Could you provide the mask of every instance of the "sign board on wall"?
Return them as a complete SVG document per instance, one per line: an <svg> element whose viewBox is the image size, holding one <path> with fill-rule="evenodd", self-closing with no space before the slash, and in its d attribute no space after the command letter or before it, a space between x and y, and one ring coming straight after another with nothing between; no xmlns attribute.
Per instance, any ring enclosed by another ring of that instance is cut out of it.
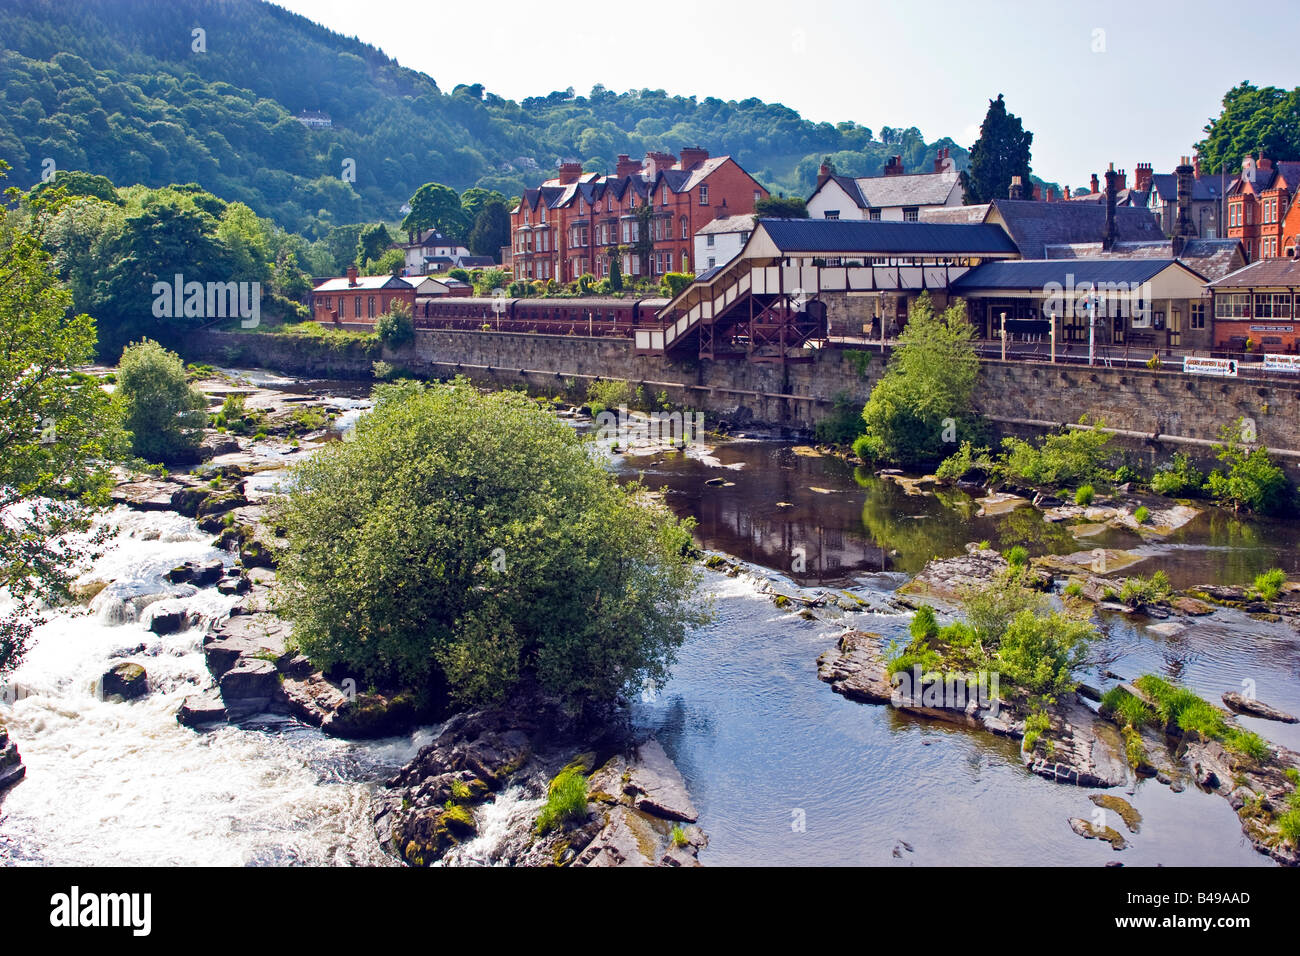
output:
<svg viewBox="0 0 1300 956"><path fill-rule="evenodd" d="M1264 354L1263 370L1300 373L1300 355L1288 354Z"/></svg>
<svg viewBox="0 0 1300 956"><path fill-rule="evenodd" d="M1231 359L1211 358L1192 356L1184 356L1183 369L1184 373L1225 377L1238 377L1238 361Z"/></svg>

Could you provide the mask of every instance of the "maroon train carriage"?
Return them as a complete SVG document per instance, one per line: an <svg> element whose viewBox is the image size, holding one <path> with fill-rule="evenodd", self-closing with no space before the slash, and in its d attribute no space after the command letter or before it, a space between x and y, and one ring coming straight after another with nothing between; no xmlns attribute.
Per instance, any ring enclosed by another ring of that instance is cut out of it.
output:
<svg viewBox="0 0 1300 956"><path fill-rule="evenodd" d="M439 329L500 331L571 335L616 336L630 337L636 327L660 326L655 314L670 301L663 298L616 298L612 297L495 299L488 297L421 296L415 301L414 322L417 329Z"/></svg>

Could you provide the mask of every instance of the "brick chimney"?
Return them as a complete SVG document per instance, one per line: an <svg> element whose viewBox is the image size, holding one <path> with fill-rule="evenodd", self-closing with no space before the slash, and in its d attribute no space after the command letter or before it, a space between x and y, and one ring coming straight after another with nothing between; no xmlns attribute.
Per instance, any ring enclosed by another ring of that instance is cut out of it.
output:
<svg viewBox="0 0 1300 956"><path fill-rule="evenodd" d="M1106 185L1105 216L1105 229L1102 240L1102 251L1111 251L1115 242L1117 233L1116 224L1116 202L1121 174L1115 171L1112 162L1105 174Z"/></svg>
<svg viewBox="0 0 1300 956"><path fill-rule="evenodd" d="M1063 196L1065 200L1070 200L1072 195L1071 192L1071 188L1067 184L1064 188Z"/></svg>
<svg viewBox="0 0 1300 956"><path fill-rule="evenodd" d="M1177 178L1177 217L1173 231L1172 250L1175 258L1182 256L1188 238L1195 237L1196 232L1191 213L1192 193L1195 168L1185 155L1175 170Z"/></svg>
<svg viewBox="0 0 1300 956"><path fill-rule="evenodd" d="M681 158L680 165L682 170L689 170L694 168L705 161L709 158L709 154L708 150L696 146L692 147L683 147L680 151Z"/></svg>
<svg viewBox="0 0 1300 956"><path fill-rule="evenodd" d="M1047 191L1047 197L1046 201L1051 202L1056 201L1056 193L1054 188L1049 188Z"/></svg>
<svg viewBox="0 0 1300 956"><path fill-rule="evenodd" d="M934 173L944 173L947 169L947 165L949 160L950 152L948 147L943 147L938 153L934 162Z"/></svg>
<svg viewBox="0 0 1300 956"><path fill-rule="evenodd" d="M1100 192L1100 188L1098 176L1095 173L1091 175L1090 186L1091 193L1096 194Z"/></svg>
<svg viewBox="0 0 1300 956"><path fill-rule="evenodd" d="M663 170L670 169L677 164L677 157L668 153L653 151L646 153L646 159L643 169L647 169L652 177L659 172Z"/></svg>
<svg viewBox="0 0 1300 956"><path fill-rule="evenodd" d="M1196 179L1200 179L1202 175L1201 160L1199 154L1193 154L1192 159L1192 163L1194 170L1194 176Z"/></svg>
<svg viewBox="0 0 1300 956"><path fill-rule="evenodd" d="M630 158L628 154L619 154L617 158L615 174L617 178L624 178L640 174L642 166L641 162Z"/></svg>
<svg viewBox="0 0 1300 956"><path fill-rule="evenodd" d="M1151 163L1138 163L1136 167L1134 188L1141 192L1145 192L1150 191L1153 173L1153 168Z"/></svg>
<svg viewBox="0 0 1300 956"><path fill-rule="evenodd" d="M348 265L346 272L349 287L353 287L357 286L358 271L356 265Z"/></svg>
<svg viewBox="0 0 1300 956"><path fill-rule="evenodd" d="M901 161L901 156L891 156L883 170L884 176L902 175L904 171Z"/></svg>
<svg viewBox="0 0 1300 956"><path fill-rule="evenodd" d="M1040 185L1034 185L1032 189L1032 198L1036 201L1042 201L1042 191Z"/></svg>
<svg viewBox="0 0 1300 956"><path fill-rule="evenodd" d="M1261 171L1271 171L1273 167L1273 163L1272 159L1261 152L1257 161L1257 168Z"/></svg>
<svg viewBox="0 0 1300 956"><path fill-rule="evenodd" d="M834 170L831 164L823 162L819 168L817 183L817 188L820 189L834 174Z"/></svg>
<svg viewBox="0 0 1300 956"><path fill-rule="evenodd" d="M581 163L573 162L563 162L559 168L559 181L560 185L568 185L577 181L582 176L582 167Z"/></svg>
<svg viewBox="0 0 1300 956"><path fill-rule="evenodd" d="M1012 176L1010 181L1009 190L1009 199L1014 200L1020 200L1024 198L1024 190L1022 177L1018 176Z"/></svg>

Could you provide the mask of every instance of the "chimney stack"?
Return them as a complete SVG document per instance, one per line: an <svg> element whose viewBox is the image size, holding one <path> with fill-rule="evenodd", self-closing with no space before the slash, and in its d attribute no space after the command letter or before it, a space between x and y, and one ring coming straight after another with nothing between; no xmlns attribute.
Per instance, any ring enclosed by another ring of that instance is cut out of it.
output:
<svg viewBox="0 0 1300 956"><path fill-rule="evenodd" d="M582 167L581 163L575 162L563 162L559 168L559 185L568 185L577 181L582 176Z"/></svg>
<svg viewBox="0 0 1300 956"><path fill-rule="evenodd" d="M1186 240L1196 235L1191 213L1192 193L1195 168L1185 155L1175 171L1177 178L1177 218L1174 226L1172 247L1174 258L1180 257L1186 245Z"/></svg>
<svg viewBox="0 0 1300 956"><path fill-rule="evenodd" d="M1105 174L1106 188L1105 230L1102 242L1103 251L1110 251L1113 247L1116 240L1117 231L1116 226L1116 203L1120 174L1115 171L1112 162Z"/></svg>
<svg viewBox="0 0 1300 956"><path fill-rule="evenodd" d="M1052 202L1056 201L1056 194L1054 188L1049 188L1047 191L1047 201Z"/></svg>
<svg viewBox="0 0 1300 956"><path fill-rule="evenodd" d="M901 156L891 156L883 170L884 176L903 175L903 166L901 162Z"/></svg>
<svg viewBox="0 0 1300 956"><path fill-rule="evenodd" d="M819 189L835 174L831 164L824 162L820 166L817 181L817 188Z"/></svg>
<svg viewBox="0 0 1300 956"><path fill-rule="evenodd" d="M1153 172L1152 164L1148 163L1138 163L1136 168L1134 188L1141 192L1148 192L1151 187Z"/></svg>
<svg viewBox="0 0 1300 956"><path fill-rule="evenodd" d="M1032 188L1032 198L1036 201L1042 201L1042 190L1040 185L1034 185Z"/></svg>
<svg viewBox="0 0 1300 956"><path fill-rule="evenodd" d="M349 287L354 287L358 285L357 279L358 275L358 271L356 266L353 264L347 267L346 273Z"/></svg>
<svg viewBox="0 0 1300 956"><path fill-rule="evenodd" d="M1071 192L1071 188L1067 184L1064 188L1064 192L1063 194L1065 200L1070 200L1072 195Z"/></svg>
<svg viewBox="0 0 1300 956"><path fill-rule="evenodd" d="M696 146L694 147L683 147L680 151L681 158L680 165L682 170L689 170L694 168L709 158L709 154L708 150Z"/></svg>
<svg viewBox="0 0 1300 956"><path fill-rule="evenodd" d="M942 173L946 171L949 163L950 151L948 147L943 147L939 152L934 162L934 173Z"/></svg>
<svg viewBox="0 0 1300 956"><path fill-rule="evenodd" d="M618 154L617 159L615 173L616 178L620 179L640 174L642 166L641 162L631 159L628 154Z"/></svg>
<svg viewBox="0 0 1300 956"><path fill-rule="evenodd" d="M1020 200L1024 198L1024 190L1022 178L1019 175L1011 177L1009 189L1009 199L1014 200Z"/></svg>
<svg viewBox="0 0 1300 956"><path fill-rule="evenodd" d="M1100 193L1100 188L1098 176L1095 173L1091 175L1090 184L1091 193L1096 194Z"/></svg>

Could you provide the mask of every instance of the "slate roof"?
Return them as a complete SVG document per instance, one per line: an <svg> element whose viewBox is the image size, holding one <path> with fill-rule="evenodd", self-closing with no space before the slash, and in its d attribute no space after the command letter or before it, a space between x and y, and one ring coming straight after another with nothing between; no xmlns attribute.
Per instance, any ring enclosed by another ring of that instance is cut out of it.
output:
<svg viewBox="0 0 1300 956"><path fill-rule="evenodd" d="M956 255L1015 254L1015 246L1002 229L993 225L857 220L787 219L762 218L757 223L783 252L865 255Z"/></svg>
<svg viewBox="0 0 1300 956"><path fill-rule="evenodd" d="M1131 286L1146 282L1173 265L1187 266L1174 259L1112 259L1024 260L989 262L968 271L951 284L952 291L997 290L1042 290L1054 282L1063 287L1107 283L1124 283Z"/></svg>
<svg viewBox="0 0 1300 956"><path fill-rule="evenodd" d="M714 234L748 232L752 232L757 217L751 214L744 214L717 218L698 230L697 234Z"/></svg>
<svg viewBox="0 0 1300 956"><path fill-rule="evenodd" d="M920 221L931 222L958 223L982 223L989 209L989 203L982 204L924 208L919 211Z"/></svg>
<svg viewBox="0 0 1300 956"><path fill-rule="evenodd" d="M387 288L412 288L411 284L401 277L389 275L381 276L358 276L355 285L350 285L346 276L327 279L313 289L313 293L377 290Z"/></svg>
<svg viewBox="0 0 1300 956"><path fill-rule="evenodd" d="M1217 201L1224 196L1236 177L1232 176L1224 177L1222 184L1218 175L1204 175L1199 178L1194 178L1192 184L1192 201ZM1177 174L1152 174L1152 191L1157 192L1165 202L1177 202Z"/></svg>
<svg viewBox="0 0 1300 956"><path fill-rule="evenodd" d="M1105 229L1106 207L1100 203L1050 202L1026 200L1007 200L997 199L990 204L1001 216L1022 256L1027 259L1045 259L1045 247L1050 244L1102 241ZM1155 241L1165 238L1157 218L1147 209L1135 207L1116 207L1116 241Z"/></svg>
<svg viewBox="0 0 1300 956"><path fill-rule="evenodd" d="M1263 259L1249 265L1211 283L1211 288L1218 290L1237 288L1274 288L1279 287L1300 288L1300 260L1288 258Z"/></svg>
<svg viewBox="0 0 1300 956"><path fill-rule="evenodd" d="M936 206L945 204L957 181L953 173L916 173L910 174L854 178L843 176L831 177L861 209L909 206Z"/></svg>
<svg viewBox="0 0 1300 956"><path fill-rule="evenodd" d="M1056 244L1045 245L1045 259L1145 258L1152 259L1173 259L1172 240L1165 239L1159 241L1117 242L1109 252L1102 251L1101 242ZM1244 261L1244 254L1239 255L1240 243L1235 239L1188 239L1180 257L1185 263L1210 280L1221 278L1240 266Z"/></svg>

